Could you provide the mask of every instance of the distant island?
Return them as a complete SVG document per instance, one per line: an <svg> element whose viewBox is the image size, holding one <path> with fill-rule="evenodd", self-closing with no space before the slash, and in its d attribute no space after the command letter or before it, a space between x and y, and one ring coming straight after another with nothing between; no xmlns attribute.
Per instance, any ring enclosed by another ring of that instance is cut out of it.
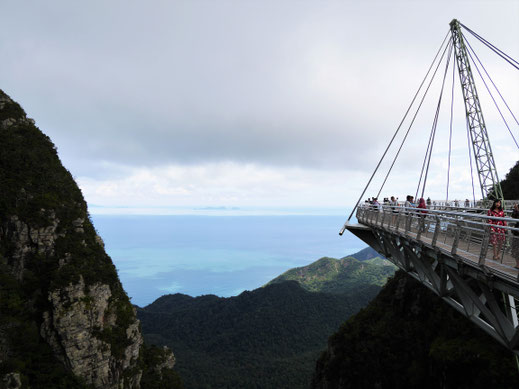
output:
<svg viewBox="0 0 519 389"><path fill-rule="evenodd" d="M206 207L194 208L193 210L199 211L204 210L216 210L214 211L223 210L240 210L240 208L239 207L235 207L217 206L210 206Z"/></svg>

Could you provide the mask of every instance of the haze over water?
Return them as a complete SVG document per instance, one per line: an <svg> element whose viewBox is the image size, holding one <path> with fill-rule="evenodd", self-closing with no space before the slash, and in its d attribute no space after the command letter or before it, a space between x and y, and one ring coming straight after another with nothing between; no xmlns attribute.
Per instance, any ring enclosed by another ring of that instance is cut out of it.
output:
<svg viewBox="0 0 519 389"><path fill-rule="evenodd" d="M134 304L145 306L164 294L182 293L194 296L209 294L227 297L259 287L290 268L304 266L324 256L340 258L364 248L365 244L351 234L337 235L346 217L340 216L192 216L92 215L94 225L103 239L108 253L112 258L124 287Z"/></svg>

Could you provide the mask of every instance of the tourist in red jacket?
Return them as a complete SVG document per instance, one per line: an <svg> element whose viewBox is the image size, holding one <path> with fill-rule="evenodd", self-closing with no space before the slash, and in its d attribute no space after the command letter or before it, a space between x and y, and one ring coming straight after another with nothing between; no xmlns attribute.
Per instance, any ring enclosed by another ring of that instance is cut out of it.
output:
<svg viewBox="0 0 519 389"><path fill-rule="evenodd" d="M490 241L493 247L493 260L499 260L500 253L504 244L506 235L505 236L506 230L498 226L506 226L506 221L502 220L489 219L488 223L492 224L491 228ZM501 200L494 200L492 207L489 210L487 214L488 216L497 217L505 217L504 211L501 205Z"/></svg>

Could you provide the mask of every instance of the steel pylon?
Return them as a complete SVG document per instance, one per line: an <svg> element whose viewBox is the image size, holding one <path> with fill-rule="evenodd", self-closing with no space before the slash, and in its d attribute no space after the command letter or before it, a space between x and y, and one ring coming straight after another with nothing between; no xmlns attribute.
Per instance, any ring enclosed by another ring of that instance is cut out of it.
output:
<svg viewBox="0 0 519 389"><path fill-rule="evenodd" d="M494 199L499 199L503 202L504 198L499 179L482 111L468 57L467 51L458 20L453 19L450 24L452 38L460 79L466 112L466 117L475 159L483 199L490 196Z"/></svg>

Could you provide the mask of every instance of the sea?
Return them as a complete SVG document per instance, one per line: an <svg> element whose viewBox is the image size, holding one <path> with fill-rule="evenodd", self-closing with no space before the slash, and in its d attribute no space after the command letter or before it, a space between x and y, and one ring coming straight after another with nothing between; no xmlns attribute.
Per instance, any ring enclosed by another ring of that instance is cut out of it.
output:
<svg viewBox="0 0 519 389"><path fill-rule="evenodd" d="M346 231L342 237L338 233L347 216L327 215L226 216L194 215L93 215L92 217L96 229L104 241L106 250L116 267L121 281L132 303L142 307L149 304L162 295L180 293L195 296L212 294L223 297L235 296L246 290L256 289L289 269L307 265L323 257L341 258L363 249L367 245Z"/></svg>

